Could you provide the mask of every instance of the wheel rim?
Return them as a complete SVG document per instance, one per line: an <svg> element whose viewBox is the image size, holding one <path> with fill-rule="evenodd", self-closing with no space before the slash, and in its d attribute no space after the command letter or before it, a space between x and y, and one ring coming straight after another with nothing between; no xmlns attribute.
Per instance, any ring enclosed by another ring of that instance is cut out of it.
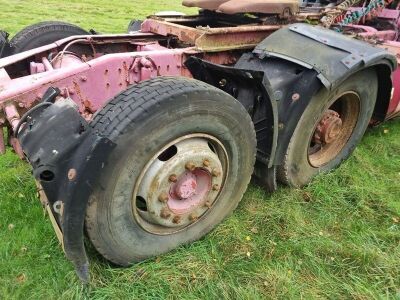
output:
<svg viewBox="0 0 400 300"><path fill-rule="evenodd" d="M218 200L220 194L224 187L228 171L228 156L225 148L216 138L206 134L190 134L177 139L162 148L146 165L140 174L136 183L132 199L133 215L139 225L145 230L154 234L165 235L177 232L202 220Z"/></svg>
<svg viewBox="0 0 400 300"><path fill-rule="evenodd" d="M360 98L358 94L354 92L347 92L340 95L331 102L328 108L323 113L321 118L315 124L310 140L308 150L308 160L311 166L318 168L325 165L334 159L343 149L349 140L357 124L360 111Z"/></svg>

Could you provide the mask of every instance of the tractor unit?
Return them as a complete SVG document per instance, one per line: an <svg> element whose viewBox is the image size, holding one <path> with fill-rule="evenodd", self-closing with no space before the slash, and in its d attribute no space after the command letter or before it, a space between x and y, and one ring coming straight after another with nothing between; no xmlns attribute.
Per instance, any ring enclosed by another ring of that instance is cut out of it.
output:
<svg viewBox="0 0 400 300"><path fill-rule="evenodd" d="M202 237L233 212L241 199L251 179L272 193L277 187L277 182L294 187L303 187L316 175L333 169L350 156L368 127L400 115L400 71L396 70L400 54L399 30L400 18L399 2L388 0L305 1L291 0L184 0L183 5L200 8L199 14L159 13L144 20L132 20L127 34L101 34L62 22L43 22L27 27L10 39L6 32L0 31L0 152L6 152L5 139L20 157L31 164L42 204L47 211L67 257L73 264L80 279L86 283L89 279L89 263L84 244L85 234L99 253L113 263L124 266L161 254Z"/></svg>

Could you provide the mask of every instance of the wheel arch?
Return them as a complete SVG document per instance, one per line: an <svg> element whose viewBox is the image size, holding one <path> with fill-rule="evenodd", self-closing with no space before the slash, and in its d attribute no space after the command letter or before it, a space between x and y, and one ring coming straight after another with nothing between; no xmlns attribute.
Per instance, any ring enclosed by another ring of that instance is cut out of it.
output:
<svg viewBox="0 0 400 300"><path fill-rule="evenodd" d="M353 74L373 67L378 76L378 97L374 108L373 121L384 121L390 101L392 88L391 73L397 68L397 60L395 56L382 48L375 47L365 42L351 38L337 32L317 26L313 26L305 24L294 24L277 31L268 37L258 45L253 52L261 59L274 57L295 63L308 69L311 69L318 73L317 77L325 87L330 90L339 85ZM288 45L296 45L296 47L288 47Z"/></svg>

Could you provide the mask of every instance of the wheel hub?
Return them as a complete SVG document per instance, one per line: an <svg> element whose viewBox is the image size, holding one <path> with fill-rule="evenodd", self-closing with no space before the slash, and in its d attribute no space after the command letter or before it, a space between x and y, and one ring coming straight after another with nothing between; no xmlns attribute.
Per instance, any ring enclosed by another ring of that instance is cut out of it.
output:
<svg viewBox="0 0 400 300"><path fill-rule="evenodd" d="M185 172L178 181L172 188L172 193L170 193L170 196L174 196L178 199L180 200L184 200L189 198L193 196L196 192L197 184L197 179L195 173L191 172Z"/></svg>
<svg viewBox="0 0 400 300"><path fill-rule="evenodd" d="M329 144L335 141L340 135L342 127L342 121L339 114L336 111L328 109L317 126L314 135L314 142L318 144Z"/></svg>
<svg viewBox="0 0 400 300"><path fill-rule="evenodd" d="M308 150L308 160L311 166L318 168L330 162L344 149L350 138L357 124L361 106L360 98L356 92L349 91L340 95L334 100L330 104L329 108L322 114L322 118L315 124L314 130L310 135L310 140Z"/></svg>
<svg viewBox="0 0 400 300"><path fill-rule="evenodd" d="M181 227L189 225L201 218L212 206L216 200L223 185L225 173L222 163L218 155L210 147L208 140L204 138L193 137L178 141L166 149L161 155L151 161L149 167L141 180L137 195L144 199L146 208L137 210L141 218L145 221L153 225L160 226L165 229Z"/></svg>

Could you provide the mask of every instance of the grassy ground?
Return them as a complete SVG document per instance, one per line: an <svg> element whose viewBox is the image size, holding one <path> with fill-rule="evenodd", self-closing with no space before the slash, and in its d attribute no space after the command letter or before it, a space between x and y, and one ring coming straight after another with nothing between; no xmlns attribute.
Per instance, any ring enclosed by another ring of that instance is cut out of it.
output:
<svg viewBox="0 0 400 300"><path fill-rule="evenodd" d="M188 299L217 299L224 298L255 299L267 298L400 299L400 121L394 121L370 130L351 158L334 172L317 178L311 185L302 190L283 188L273 195L269 195L255 185L251 185L234 215L202 240L155 259L144 262L127 269L114 268L90 250L92 284L84 289L77 280L72 267L63 256L49 222L36 198L35 189L28 166L9 152L0 159L0 299L54 299L58 298L137 299L181 298ZM178 0L163 1L147 0L132 1L94 0L80 1L30 0L22 1L0 0L0 27L14 33L23 27L38 21L51 19L64 20L104 32L123 32L129 20L135 17L143 17L155 11L170 9L180 9Z"/></svg>

